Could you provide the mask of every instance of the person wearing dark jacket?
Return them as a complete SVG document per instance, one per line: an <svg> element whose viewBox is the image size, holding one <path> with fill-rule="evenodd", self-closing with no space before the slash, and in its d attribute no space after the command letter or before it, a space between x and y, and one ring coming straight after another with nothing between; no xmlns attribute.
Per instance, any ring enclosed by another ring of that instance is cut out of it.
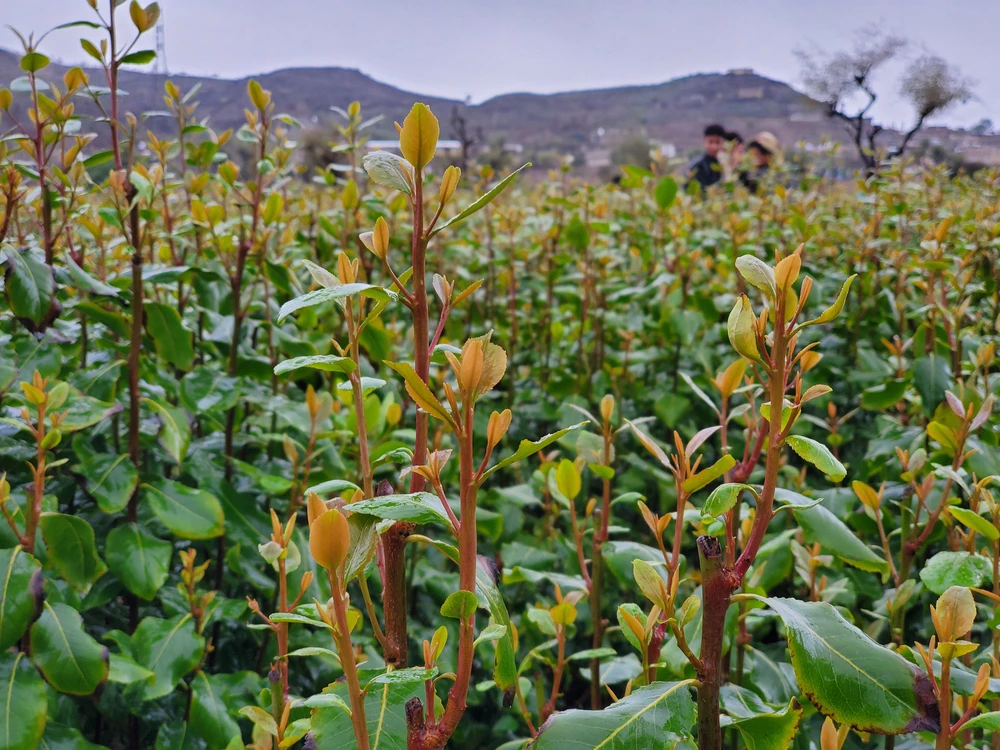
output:
<svg viewBox="0 0 1000 750"><path fill-rule="evenodd" d="M704 129L703 140L705 152L700 158L691 164L688 170L689 176L689 181L696 181L704 189L719 182L723 176L723 169L718 157L723 147L727 132L721 125L711 124Z"/></svg>

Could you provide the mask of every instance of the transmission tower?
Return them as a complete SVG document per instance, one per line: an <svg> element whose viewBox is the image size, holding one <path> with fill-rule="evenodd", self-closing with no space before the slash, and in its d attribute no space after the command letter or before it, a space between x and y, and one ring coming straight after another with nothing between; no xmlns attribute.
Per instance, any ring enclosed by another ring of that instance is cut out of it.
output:
<svg viewBox="0 0 1000 750"><path fill-rule="evenodd" d="M162 14L158 20L156 26L156 56L153 70L154 74L169 75L166 56L165 45L165 28Z"/></svg>

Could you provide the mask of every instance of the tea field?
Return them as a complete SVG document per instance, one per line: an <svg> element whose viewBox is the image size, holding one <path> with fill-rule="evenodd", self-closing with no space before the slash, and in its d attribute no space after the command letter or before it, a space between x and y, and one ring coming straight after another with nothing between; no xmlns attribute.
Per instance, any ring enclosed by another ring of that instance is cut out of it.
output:
<svg viewBox="0 0 1000 750"><path fill-rule="evenodd" d="M754 194L733 186L699 194L667 163L627 167L619 184L585 184L569 170L461 171L436 154L442 125L425 105L399 113L399 152L365 149L366 117L357 102L341 110L336 164L320 171L303 168L283 103L251 80L242 129L217 133L197 112L197 93L166 83L163 113L130 113L115 84L119 65L140 62L129 43L155 25L154 10L133 4L129 30L94 19L109 41L88 51L103 69L47 76L48 57L31 47L20 62L24 75L0 93L0 264L0 507L0 748L61 748L573 749L1000 748L1000 359L1000 173L959 174L899 161L875 175L835 184L810 169L778 177Z"/></svg>

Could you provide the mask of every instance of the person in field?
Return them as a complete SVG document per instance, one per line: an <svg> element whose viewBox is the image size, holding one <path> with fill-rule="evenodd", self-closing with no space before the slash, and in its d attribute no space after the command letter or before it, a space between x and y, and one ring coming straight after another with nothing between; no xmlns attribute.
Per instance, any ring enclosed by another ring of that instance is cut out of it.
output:
<svg viewBox="0 0 1000 750"><path fill-rule="evenodd" d="M719 157L725 143L727 132L720 124L711 124L705 128L703 135L704 154L688 167L689 181L695 181L704 189L719 182L723 176L723 168L720 162Z"/></svg>
<svg viewBox="0 0 1000 750"><path fill-rule="evenodd" d="M778 140L771 132L763 131L755 136L748 146L748 152L751 158L752 164L751 168L740 173L739 178L741 183L752 192L757 192L768 176L774 162L780 154L780 145Z"/></svg>

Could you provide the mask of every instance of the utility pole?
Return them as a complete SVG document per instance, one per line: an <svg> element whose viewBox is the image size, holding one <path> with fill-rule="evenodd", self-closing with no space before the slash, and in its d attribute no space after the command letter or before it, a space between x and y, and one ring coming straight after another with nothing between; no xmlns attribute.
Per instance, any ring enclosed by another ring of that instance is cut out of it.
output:
<svg viewBox="0 0 1000 750"><path fill-rule="evenodd" d="M166 56L165 45L165 31L163 15L161 14L156 25L156 60L155 58L153 73L160 75L169 75Z"/></svg>

